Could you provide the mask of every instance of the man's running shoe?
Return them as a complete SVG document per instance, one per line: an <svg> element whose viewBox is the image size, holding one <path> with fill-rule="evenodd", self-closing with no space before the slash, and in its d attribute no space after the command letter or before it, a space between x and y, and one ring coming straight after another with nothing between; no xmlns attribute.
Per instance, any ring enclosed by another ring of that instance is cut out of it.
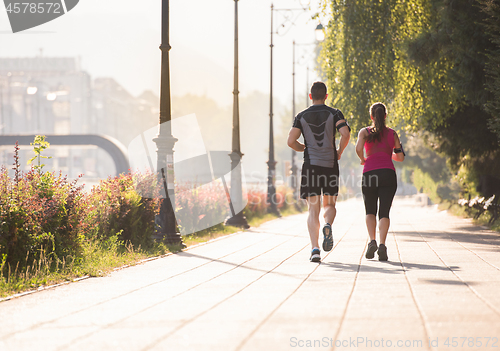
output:
<svg viewBox="0 0 500 351"><path fill-rule="evenodd" d="M310 261L313 262L320 262L321 260L320 254L320 250L318 248L314 248L311 253Z"/></svg>
<svg viewBox="0 0 500 351"><path fill-rule="evenodd" d="M387 261L388 259L387 251L387 247L383 244L380 244L378 249L379 261Z"/></svg>
<svg viewBox="0 0 500 351"><path fill-rule="evenodd" d="M368 245L368 246L365 257L368 259L373 259L374 257L374 255L378 248L376 241L377 240L372 240Z"/></svg>
<svg viewBox="0 0 500 351"><path fill-rule="evenodd" d="M331 225L328 223L327 222L323 228L324 239L323 242L323 250L326 252L330 251L333 247L333 238Z"/></svg>

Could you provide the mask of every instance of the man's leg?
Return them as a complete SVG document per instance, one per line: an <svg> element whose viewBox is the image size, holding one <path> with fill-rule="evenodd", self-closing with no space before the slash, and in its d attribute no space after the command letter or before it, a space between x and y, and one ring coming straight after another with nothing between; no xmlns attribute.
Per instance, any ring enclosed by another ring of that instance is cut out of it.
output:
<svg viewBox="0 0 500 351"><path fill-rule="evenodd" d="M333 222L336 216L336 206L337 196L323 195L323 196L324 218L326 223L333 224Z"/></svg>
<svg viewBox="0 0 500 351"><path fill-rule="evenodd" d="M309 214L308 217L307 222L311 243L312 248L319 248L319 244L318 240L319 236L319 230L320 226L319 217L321 206L320 199L322 198L319 196L311 196L306 198L306 201L308 205Z"/></svg>

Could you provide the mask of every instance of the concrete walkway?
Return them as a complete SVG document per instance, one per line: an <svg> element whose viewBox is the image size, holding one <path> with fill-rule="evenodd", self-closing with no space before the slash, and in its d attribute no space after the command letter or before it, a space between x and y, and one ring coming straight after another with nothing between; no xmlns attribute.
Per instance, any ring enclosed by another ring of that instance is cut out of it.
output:
<svg viewBox="0 0 500 351"><path fill-rule="evenodd" d="M261 227L226 237L181 253L116 272L107 277L90 279L0 303L0 350L246 350L500 350L500 236L436 209L417 205L413 199L397 198L393 207L391 231L387 242L389 262L364 259L367 238L362 201L352 200L340 203L334 229L336 247L329 253L322 252L322 264L309 263L310 249L304 214L268 222Z"/></svg>

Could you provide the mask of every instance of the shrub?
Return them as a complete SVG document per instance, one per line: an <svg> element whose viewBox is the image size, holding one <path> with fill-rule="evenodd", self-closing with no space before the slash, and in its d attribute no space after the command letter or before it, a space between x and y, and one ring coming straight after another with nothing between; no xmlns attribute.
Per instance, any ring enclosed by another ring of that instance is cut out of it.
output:
<svg viewBox="0 0 500 351"><path fill-rule="evenodd" d="M249 219L256 217L262 216L267 213L267 205L266 201L267 197L267 193L259 189L255 188L250 188L246 193L248 201L247 205L245 209L245 216Z"/></svg>
<svg viewBox="0 0 500 351"><path fill-rule="evenodd" d="M59 258L71 255L77 255L79 250L79 239L74 229L78 222L76 211L76 205L82 196L81 188L76 186L76 181L68 182L67 178L53 173L41 173L33 168L26 174L20 171L18 153L19 148L16 143L14 168L15 174L13 181L9 178L7 169L3 167L0 172L0 256L5 255L7 264L24 267L43 256L48 257L53 256Z"/></svg>
<svg viewBox="0 0 500 351"><path fill-rule="evenodd" d="M175 199L177 214L177 221L182 233L193 233L199 231L200 228L208 228L213 226L210 224L217 223L216 228L222 229L222 224L229 213L228 197L221 183L211 183L200 186L188 183L176 184L176 194Z"/></svg>
<svg viewBox="0 0 500 351"><path fill-rule="evenodd" d="M80 219L78 229L79 234L90 240L106 240L117 234L119 240L125 243L129 242L133 245L148 248L153 244L152 235L154 231L154 219L158 211L158 198L142 198L135 186L154 182L154 175L150 174L145 175L128 173L109 178L93 188L90 193L79 202L79 215Z"/></svg>

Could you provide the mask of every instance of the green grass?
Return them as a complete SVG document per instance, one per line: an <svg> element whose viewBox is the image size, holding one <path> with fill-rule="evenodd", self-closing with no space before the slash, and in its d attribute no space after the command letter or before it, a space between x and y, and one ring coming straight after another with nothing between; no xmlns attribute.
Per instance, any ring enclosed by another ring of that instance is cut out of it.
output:
<svg viewBox="0 0 500 351"><path fill-rule="evenodd" d="M42 257L22 272L17 267L13 267L0 260L0 299L20 293L66 282L86 276L93 277L103 276L121 267L138 264L145 259L178 252L183 249L179 246L168 246L162 243L156 243L153 247L146 250L139 247L136 248L119 241L117 236L112 236L106 241L87 241L83 243L83 252L81 257L67 259L62 261L51 257ZM184 244L189 247L199 244L240 231L242 229L235 227L219 225L194 234L182 237ZM257 227L266 222L278 218L273 214L265 214L264 216L251 218L249 222L251 227ZM282 216L286 216L301 213L291 206L282 211Z"/></svg>
<svg viewBox="0 0 500 351"><path fill-rule="evenodd" d="M242 229L231 226L227 226L219 225L215 227L217 228L205 230L199 233L196 233L182 237L184 244L188 247L200 244L217 238L231 234L237 232Z"/></svg>
<svg viewBox="0 0 500 351"><path fill-rule="evenodd" d="M60 260L43 256L21 272L17 268L4 264L0 267L3 274L0 274L0 298L23 292L74 280L75 279L87 276L94 277L105 275L117 268L129 265L133 265L149 257L162 255L169 251L165 245L161 244L155 244L155 246L147 251L141 250L141 248L136 249L129 245L125 245L117 240L117 236L114 236L103 242L88 241L83 244L83 252L80 258L72 258Z"/></svg>

